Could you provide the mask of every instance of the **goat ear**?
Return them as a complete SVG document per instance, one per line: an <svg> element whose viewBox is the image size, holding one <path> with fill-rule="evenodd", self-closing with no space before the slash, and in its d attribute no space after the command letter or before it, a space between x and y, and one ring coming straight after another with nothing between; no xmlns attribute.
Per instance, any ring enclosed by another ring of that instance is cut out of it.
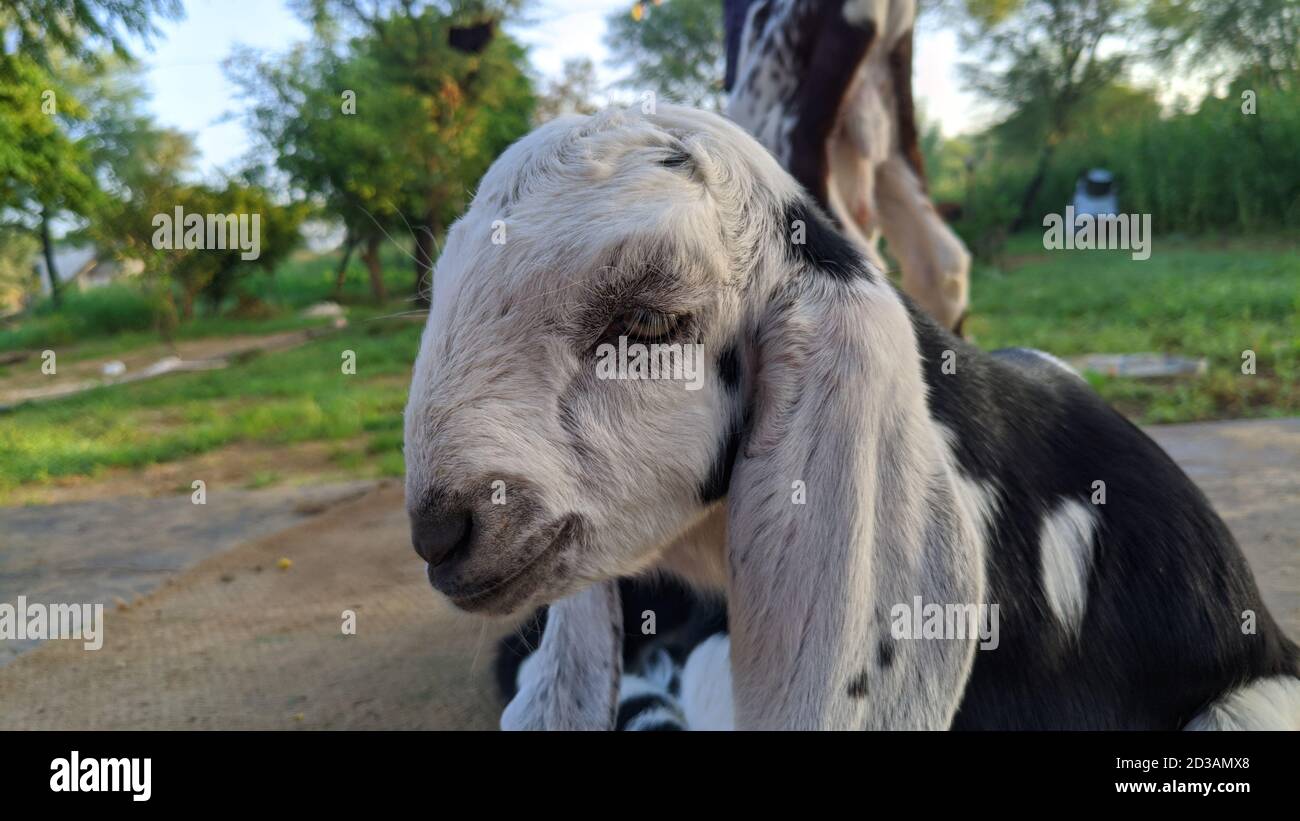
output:
<svg viewBox="0 0 1300 821"><path fill-rule="evenodd" d="M866 264L816 209L803 206L808 229L805 245L792 250L785 283L777 285L757 324L755 401L748 438L733 467L728 504L729 620L737 728L825 729L940 728L950 725L973 659L973 641L893 639L890 615L896 605L913 606L917 595L927 603L981 603L984 572L972 512L964 509L947 449L929 415L915 332L907 309L892 287Z"/></svg>
<svg viewBox="0 0 1300 821"><path fill-rule="evenodd" d="M617 581L600 583L550 605L540 646L520 667L519 691L503 712L500 725L503 730L612 730L615 725L618 693L622 674L622 612Z"/></svg>

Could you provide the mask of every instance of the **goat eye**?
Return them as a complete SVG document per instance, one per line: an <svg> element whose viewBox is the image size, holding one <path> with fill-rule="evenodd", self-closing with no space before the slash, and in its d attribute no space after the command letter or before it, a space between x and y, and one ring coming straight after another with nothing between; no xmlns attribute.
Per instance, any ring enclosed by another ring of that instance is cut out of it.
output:
<svg viewBox="0 0 1300 821"><path fill-rule="evenodd" d="M605 336L615 338L625 335L629 342L638 342L644 344L660 343L668 341L677 335L687 323L687 314L670 314L643 308L632 308L620 312L611 323Z"/></svg>

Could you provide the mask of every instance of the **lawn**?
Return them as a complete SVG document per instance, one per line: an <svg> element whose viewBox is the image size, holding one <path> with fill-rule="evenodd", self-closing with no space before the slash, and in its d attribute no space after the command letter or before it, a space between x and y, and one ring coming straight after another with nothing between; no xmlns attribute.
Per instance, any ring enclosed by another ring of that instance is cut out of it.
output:
<svg viewBox="0 0 1300 821"><path fill-rule="evenodd" d="M236 443L282 445L313 441L336 442L335 459L340 470L355 476L401 475L401 417L410 365L418 348L420 325L398 315L412 307L405 297L411 282L410 267L397 251L385 260L389 292L400 296L381 306L369 303L364 275L355 260L341 301L348 305L349 328L295 349L256 357L223 370L181 374L150 381L97 389L74 397L25 406L0 416L0 504L6 503L18 488L44 485L64 477L99 476L115 468L131 469L191 457ZM160 342L158 334L149 330L144 299L124 285L73 294L61 312L41 307L29 321L0 333L0 349L54 349L61 363L116 356ZM174 339L274 333L322 323L299 316L301 307L333 297L335 257L296 259L272 276L253 281L251 290L262 300L259 316L204 315L177 328ZM356 353L356 374L343 374L342 355L346 349ZM0 368L0 378L21 368L40 368L39 358ZM275 483L275 475L260 473L248 479L249 488ZM65 344L66 329L80 328L75 344Z"/></svg>
<svg viewBox="0 0 1300 821"><path fill-rule="evenodd" d="M1134 419L1143 423L1300 414L1300 243L1270 239L1214 242L1156 238L1151 259L1136 262L1123 252L1043 251L1037 236L1013 240L999 266L978 265L973 277L973 312L966 328L981 347L1032 346L1066 357L1086 353L1161 352L1208 358L1209 371L1200 378L1157 382L1091 377L1100 392ZM95 476L114 468L130 469L186 458L232 445L281 446L309 442L338 443L333 457L342 471L355 476L401 475L401 418L410 366L418 347L420 324L389 315L410 306L397 299L387 306L366 306L360 290L351 294L348 329L293 350L260 356L224 370L171 376L24 407L0 416L0 504L19 487L40 486L62 477ZM269 332L300 324L296 308L330 295L333 261L327 258L289 266L265 284L270 314L262 319L201 318L178 335ZM74 360L158 341L144 330L86 339L65 350ZM391 280L395 294L409 287L409 267L393 260ZM248 488L276 483L279 473L262 471L247 478ZM1256 351L1257 373L1241 374L1242 351ZM356 351L356 375L341 372L342 351ZM364 288L358 271L350 288Z"/></svg>
<svg viewBox="0 0 1300 821"><path fill-rule="evenodd" d="M150 381L94 390L71 398L22 407L0 417L0 500L17 486L70 476L92 475L114 467L132 468L192 456L238 442L274 445L318 440L365 441L366 464L357 464L352 451L340 449L338 458L360 475L401 475L401 417L410 365L417 350L420 326L395 320L360 321L344 331L288 351L269 354L220 370L176 375ZM356 353L356 374L343 374L342 355L346 349Z"/></svg>
<svg viewBox="0 0 1300 821"><path fill-rule="evenodd" d="M1084 354L1156 352L1206 358L1209 370L1200 378L1156 381L1089 376L1099 393L1137 422L1152 423L1300 414L1300 239L1263 238L1214 241L1155 237L1150 258L1139 262L1123 251L1044 251L1038 235L1015 237L998 266L976 265L972 283L973 311L966 330L981 347L1028 346L1066 357ZM1256 374L1242 374L1242 353L1255 351Z"/></svg>

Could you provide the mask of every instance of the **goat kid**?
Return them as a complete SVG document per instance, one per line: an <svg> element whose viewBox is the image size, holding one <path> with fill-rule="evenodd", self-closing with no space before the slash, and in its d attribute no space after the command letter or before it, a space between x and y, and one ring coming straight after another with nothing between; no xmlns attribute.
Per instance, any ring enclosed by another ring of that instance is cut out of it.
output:
<svg viewBox="0 0 1300 821"><path fill-rule="evenodd" d="M618 111L550 122L508 149L487 172L467 214L451 230L433 280L432 307L415 367L405 419L406 489L413 541L434 587L466 611L506 615L551 602L533 673L502 719L511 728L611 728L618 708L624 628L617 579L656 571L726 598L734 725L741 729L1294 727L1300 720L1298 652L1269 616L1238 546L1202 494L1159 448L1060 365L1031 351L989 356L938 327L865 260L773 158L737 126L715 115L662 105L656 114ZM594 351L623 337L642 344L697 344L708 354L699 391L674 380L598 379ZM997 649L978 650L976 635L910 640L892 634L893 610L917 601L1000 608Z"/></svg>

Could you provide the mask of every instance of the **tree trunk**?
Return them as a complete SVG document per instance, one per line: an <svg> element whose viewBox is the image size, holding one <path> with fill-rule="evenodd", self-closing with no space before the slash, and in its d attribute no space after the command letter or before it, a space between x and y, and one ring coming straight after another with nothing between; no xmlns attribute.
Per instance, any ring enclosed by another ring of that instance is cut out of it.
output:
<svg viewBox="0 0 1300 821"><path fill-rule="evenodd" d="M48 209L43 206L40 217L40 229L42 248L49 280L52 304L57 309L62 305L61 284L55 264L53 243L49 226L49 216Z"/></svg>
<svg viewBox="0 0 1300 821"><path fill-rule="evenodd" d="M338 267L336 275L336 282L334 290L336 300L342 296L344 284L349 263L357 242L350 231L346 234L343 250L343 254Z"/></svg>
<svg viewBox="0 0 1300 821"><path fill-rule="evenodd" d="M386 291L383 279L383 272L379 252L381 239L378 234L370 236L362 253L362 258L369 272L372 296L378 304L386 301Z"/></svg>
<svg viewBox="0 0 1300 821"><path fill-rule="evenodd" d="M1045 180L1046 175L1055 147L1051 142L1043 146L1034 174L1024 192L1018 213L1010 228L1012 234L1022 229L1029 220L1031 210Z"/></svg>

